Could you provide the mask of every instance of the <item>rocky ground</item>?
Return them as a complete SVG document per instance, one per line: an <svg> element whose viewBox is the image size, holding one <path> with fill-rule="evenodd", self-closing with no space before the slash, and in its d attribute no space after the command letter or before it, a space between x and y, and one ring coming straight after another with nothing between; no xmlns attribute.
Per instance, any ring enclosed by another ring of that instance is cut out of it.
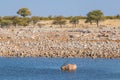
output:
<svg viewBox="0 0 120 80"><path fill-rule="evenodd" d="M62 57L64 58L69 57L73 58L74 57L82 57L103 58L119 58L120 56L120 27L102 27L98 28L96 27L92 28L92 27L90 28L16 28L4 29L0 28L0 56L9 57L15 57L13 56L22 57Z"/></svg>

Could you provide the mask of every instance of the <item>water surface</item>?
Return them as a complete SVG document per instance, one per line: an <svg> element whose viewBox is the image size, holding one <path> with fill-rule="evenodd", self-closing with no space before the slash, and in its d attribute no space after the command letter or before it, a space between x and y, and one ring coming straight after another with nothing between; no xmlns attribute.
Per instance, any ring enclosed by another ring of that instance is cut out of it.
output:
<svg viewBox="0 0 120 80"><path fill-rule="evenodd" d="M66 59L60 58L0 58L0 80L120 80L120 59L89 59L71 58ZM73 63L77 64L77 70L73 72L65 72L60 70L60 66L67 63Z"/></svg>

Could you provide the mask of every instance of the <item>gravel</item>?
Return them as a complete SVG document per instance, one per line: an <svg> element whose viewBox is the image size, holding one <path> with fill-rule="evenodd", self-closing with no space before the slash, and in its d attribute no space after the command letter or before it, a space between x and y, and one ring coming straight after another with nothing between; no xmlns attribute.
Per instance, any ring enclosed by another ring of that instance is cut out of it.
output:
<svg viewBox="0 0 120 80"><path fill-rule="evenodd" d="M110 27L98 28L94 27L96 28L18 28L6 29L8 28L2 29L1 27L0 32L0 56L9 57L61 57L65 58L68 57L72 58L77 57L77 58L81 57L86 58L86 57L97 58L119 58L120 56L120 28L118 27Z"/></svg>

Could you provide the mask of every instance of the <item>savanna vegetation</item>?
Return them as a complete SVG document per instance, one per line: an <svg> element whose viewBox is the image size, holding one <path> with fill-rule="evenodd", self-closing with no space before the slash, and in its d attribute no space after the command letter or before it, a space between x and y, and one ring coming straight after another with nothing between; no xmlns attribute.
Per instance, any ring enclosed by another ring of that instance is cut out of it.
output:
<svg viewBox="0 0 120 80"><path fill-rule="evenodd" d="M61 16L51 16L51 15L47 17L39 16L32 16L31 17L32 13L28 8L22 8L20 9L15 13L19 15L17 16L6 16L0 17L0 27L3 28L7 28L13 26L11 27L25 26L23 27L27 26L31 26L30 25L34 26L38 25L36 24L42 20L46 20L44 21L50 20L53 22L50 24L55 25L57 25L61 27L63 27L63 25L66 25L67 21L70 21L68 22L74 26L72 27L76 27L79 23L81 19L82 21L84 18L85 22L86 23L90 23L91 26L94 22L98 27L100 23L100 21L108 20L107 19L113 20L111 19L120 19L120 15L118 14L114 16L104 16L104 13L100 10L95 10L88 12L86 16L67 16L69 17Z"/></svg>

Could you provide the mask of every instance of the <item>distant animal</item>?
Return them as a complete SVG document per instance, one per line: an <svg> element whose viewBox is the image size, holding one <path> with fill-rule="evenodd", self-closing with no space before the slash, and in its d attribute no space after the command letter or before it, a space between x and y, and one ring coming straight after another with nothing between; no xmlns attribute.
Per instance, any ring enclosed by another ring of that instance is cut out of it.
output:
<svg viewBox="0 0 120 80"><path fill-rule="evenodd" d="M68 64L61 66L61 70L66 71L75 71L77 69L77 65L75 64Z"/></svg>

